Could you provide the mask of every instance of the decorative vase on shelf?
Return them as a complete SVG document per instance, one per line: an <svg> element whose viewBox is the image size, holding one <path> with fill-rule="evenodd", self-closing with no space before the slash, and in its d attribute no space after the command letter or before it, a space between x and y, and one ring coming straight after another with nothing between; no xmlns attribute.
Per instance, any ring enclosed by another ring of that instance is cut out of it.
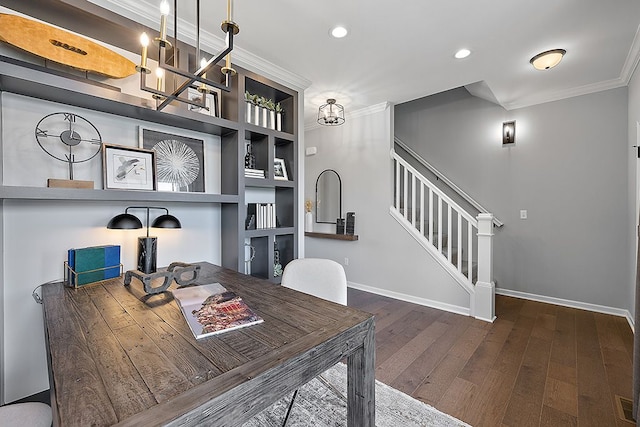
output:
<svg viewBox="0 0 640 427"><path fill-rule="evenodd" d="M276 277L281 276L283 272L283 268L281 264L280 256L280 252L279 250L277 241L274 241L274 249L273 253L274 259L274 268L273 273L274 277Z"/></svg>
<svg viewBox="0 0 640 427"><path fill-rule="evenodd" d="M256 163L256 159L254 154L252 153L251 144L247 144L247 151L245 157L245 168L251 169L255 169Z"/></svg>
<svg viewBox="0 0 640 427"><path fill-rule="evenodd" d="M260 126L260 111L261 107L257 104L254 104L253 124Z"/></svg>
<svg viewBox="0 0 640 427"><path fill-rule="evenodd" d="M283 109L280 104L281 103L277 103L275 106L275 110L276 122L275 128L278 132L282 130L282 117Z"/></svg>
<svg viewBox="0 0 640 427"><path fill-rule="evenodd" d="M262 115L261 126L266 128L267 126L268 128L268 109L264 107L261 108L262 112Z"/></svg>
<svg viewBox="0 0 640 427"><path fill-rule="evenodd" d="M312 232L313 230L313 217L312 212L306 212L305 215L305 227L304 231L307 232Z"/></svg>
<svg viewBox="0 0 640 427"><path fill-rule="evenodd" d="M249 101L247 101L246 104L246 122L248 123L252 123L252 116L253 104Z"/></svg>
<svg viewBox="0 0 640 427"><path fill-rule="evenodd" d="M276 124L275 111L271 110L269 110L269 128L273 130L277 129L276 128Z"/></svg>

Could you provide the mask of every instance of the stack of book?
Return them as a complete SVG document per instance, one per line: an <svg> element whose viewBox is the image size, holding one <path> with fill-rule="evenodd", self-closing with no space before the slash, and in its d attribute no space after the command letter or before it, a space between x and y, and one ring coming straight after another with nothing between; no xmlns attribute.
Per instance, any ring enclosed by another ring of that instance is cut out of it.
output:
<svg viewBox="0 0 640 427"><path fill-rule="evenodd" d="M247 214L246 229L258 229L273 228L277 227L276 208L275 203L252 203L247 205Z"/></svg>
<svg viewBox="0 0 640 427"><path fill-rule="evenodd" d="M68 260L66 264L68 271L64 271L68 286L76 287L112 278L119 277L121 273L120 256L120 245L106 245L100 246L72 249L68 249Z"/></svg>
<svg viewBox="0 0 640 427"><path fill-rule="evenodd" d="M265 171L256 169L245 168L245 177L248 178L265 178Z"/></svg>

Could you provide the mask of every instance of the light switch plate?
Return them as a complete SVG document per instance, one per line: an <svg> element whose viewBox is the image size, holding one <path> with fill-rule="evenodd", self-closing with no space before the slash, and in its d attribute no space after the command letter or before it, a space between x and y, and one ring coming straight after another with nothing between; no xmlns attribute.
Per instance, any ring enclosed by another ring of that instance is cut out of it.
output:
<svg viewBox="0 0 640 427"><path fill-rule="evenodd" d="M526 219L528 218L528 214L527 210L520 210L520 219Z"/></svg>

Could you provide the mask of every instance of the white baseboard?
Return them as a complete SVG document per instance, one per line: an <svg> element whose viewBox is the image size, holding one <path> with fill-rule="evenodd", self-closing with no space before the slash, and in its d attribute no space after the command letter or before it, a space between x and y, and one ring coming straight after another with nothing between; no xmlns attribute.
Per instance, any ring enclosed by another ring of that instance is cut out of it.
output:
<svg viewBox="0 0 640 427"><path fill-rule="evenodd" d="M348 281L348 287L368 292L375 294L400 300L449 312L469 316L470 312L469 308L454 305L419 297L387 290L364 285Z"/></svg>
<svg viewBox="0 0 640 427"><path fill-rule="evenodd" d="M573 308L623 317L626 319L632 331L635 332L634 322L632 314L627 310L594 304L563 299L559 298L544 296L500 288L496 288L494 293L501 295L536 301ZM412 303L462 315L470 316L470 309L441 302L369 286L349 281L348 287Z"/></svg>
<svg viewBox="0 0 640 427"><path fill-rule="evenodd" d="M629 311L622 309L588 303L558 298L538 295L524 292L500 288L495 288L495 294L542 302L567 307L618 316L625 317L633 332L635 330L633 317Z"/></svg>

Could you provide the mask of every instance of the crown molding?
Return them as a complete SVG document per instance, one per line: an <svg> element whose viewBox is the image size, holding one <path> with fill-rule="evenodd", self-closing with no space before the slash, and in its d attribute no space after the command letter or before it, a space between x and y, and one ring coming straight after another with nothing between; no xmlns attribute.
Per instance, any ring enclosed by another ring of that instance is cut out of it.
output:
<svg viewBox="0 0 640 427"><path fill-rule="evenodd" d="M535 95L530 97L526 97L510 103L500 103L507 111L542 104L549 102L557 101L574 97L622 87L628 85L621 77L618 78L592 84L585 85L560 91L548 92L539 95Z"/></svg>
<svg viewBox="0 0 640 427"><path fill-rule="evenodd" d="M639 26L634 37L633 41L621 73L621 78L625 85L628 85L640 61L640 26Z"/></svg>
<svg viewBox="0 0 640 427"><path fill-rule="evenodd" d="M384 111L391 106L391 103L387 101L388 102L383 102L367 107L356 110L351 113L347 114L347 118L355 118L359 117L373 114Z"/></svg>
<svg viewBox="0 0 640 427"><path fill-rule="evenodd" d="M298 91L302 92L311 85L311 81L263 59L237 46L233 50L233 63L241 67L255 72L261 75ZM89 0L94 4L110 10L151 28L159 28L159 18L153 12L157 8L145 1L135 0ZM225 44L224 39L204 29L200 33L200 48L208 52L213 53L223 50ZM179 40L195 46L196 34L194 24L178 17L178 26L180 30ZM168 32L170 36L173 31L173 19L168 19Z"/></svg>

